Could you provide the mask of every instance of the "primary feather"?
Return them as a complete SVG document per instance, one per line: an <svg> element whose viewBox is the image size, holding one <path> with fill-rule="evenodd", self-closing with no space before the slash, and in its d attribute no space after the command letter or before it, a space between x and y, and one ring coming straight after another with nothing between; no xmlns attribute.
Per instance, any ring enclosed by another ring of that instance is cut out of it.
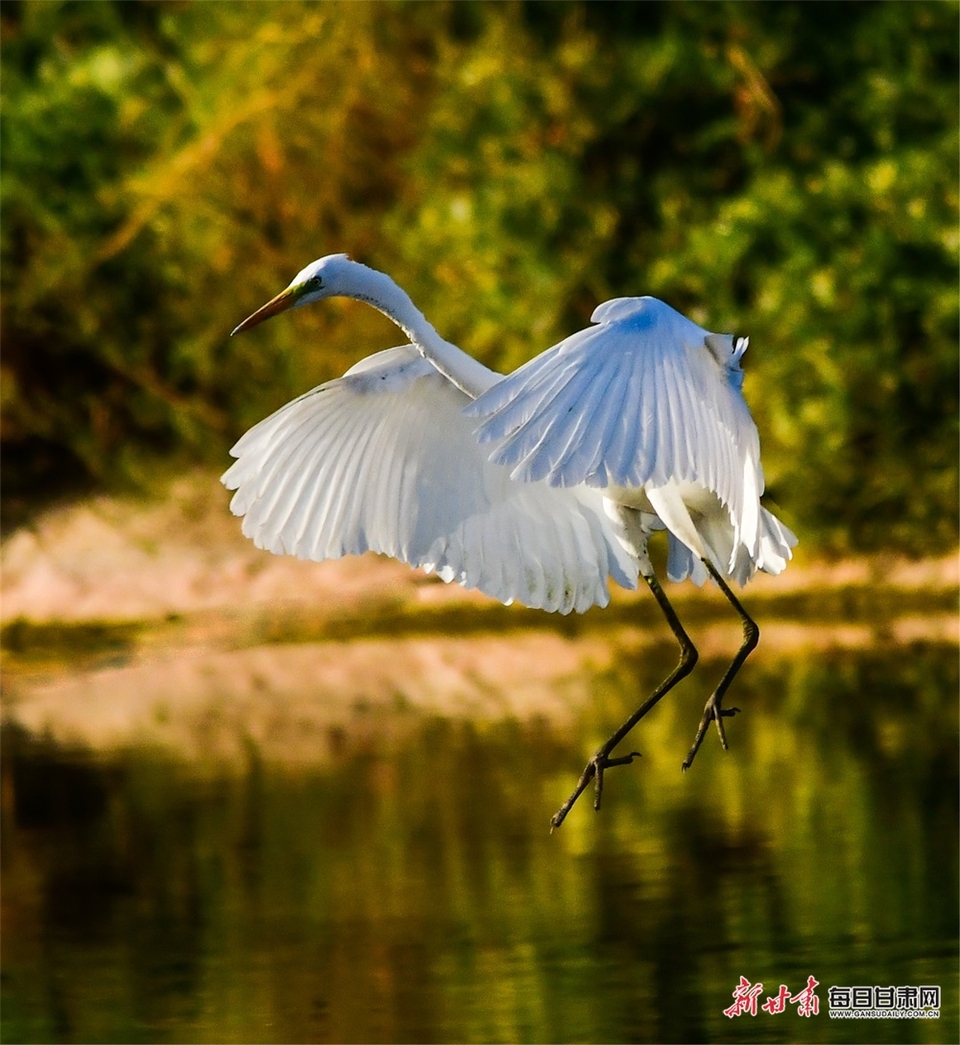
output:
<svg viewBox="0 0 960 1045"><path fill-rule="evenodd" d="M464 409L465 415L478 421L477 439L494 444L489 460L510 470L511 477L518 482L542 481L565 489L583 485L600 490L616 503L653 510L687 551L671 546L671 577L706 576L693 563L706 553L723 573L744 582L758 568L779 573L797 539L759 504L764 485L757 431L741 392L740 360L748 341L708 332L654 297L616 298L597 307L592 317L595 325L575 333L500 381Z"/></svg>
<svg viewBox="0 0 960 1045"><path fill-rule="evenodd" d="M599 490L558 490L546 483L517 483L506 469L490 462L472 434L473 425L461 412L471 399L435 370L411 345L380 351L336 379L294 400L247 432L230 451L238 459L222 479L235 492L230 509L244 518L242 531L262 549L319 561L373 549L500 599L563 613L608 603L607 576L630 588L637 584L637 565L617 538L616 525L605 515Z"/></svg>

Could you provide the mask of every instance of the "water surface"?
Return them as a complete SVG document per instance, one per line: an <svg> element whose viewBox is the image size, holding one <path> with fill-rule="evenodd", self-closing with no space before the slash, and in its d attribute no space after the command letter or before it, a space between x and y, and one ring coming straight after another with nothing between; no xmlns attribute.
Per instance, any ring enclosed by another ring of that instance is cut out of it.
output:
<svg viewBox="0 0 960 1045"><path fill-rule="evenodd" d="M131 740L98 750L6 727L3 764L3 1036L6 1041L201 1042L954 1041L957 1037L958 809L957 648L946 642L866 645L764 648L737 683L729 753L710 736L690 773L679 772L709 686L723 672L723 659L704 657L696 675L662 703L630 738L643 759L610 773L601 813L582 800L559 832L548 833L549 818L572 788L587 756L676 659L671 646L621 647L542 714L503 695L504 714L444 713L407 702L353 704L349 718L315 721L317 758L285 758L258 733L227 758ZM827 1017L827 988L852 985L941 985L941 1019L841 1021ZM820 1015L724 1015L741 976L775 996L781 983L798 993L812 974L819 983ZM222 672L214 675L224 707L233 699ZM296 735L296 722L276 722L281 737Z"/></svg>

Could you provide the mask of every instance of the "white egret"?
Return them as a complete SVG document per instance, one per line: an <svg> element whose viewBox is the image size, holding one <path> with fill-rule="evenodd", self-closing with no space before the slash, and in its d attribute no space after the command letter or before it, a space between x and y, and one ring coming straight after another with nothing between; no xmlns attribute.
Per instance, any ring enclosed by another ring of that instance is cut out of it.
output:
<svg viewBox="0 0 960 1045"><path fill-rule="evenodd" d="M612 751L648 711L694 668L698 655L654 573L646 548L652 531L668 529L668 575L672 580L713 578L743 621L743 643L706 706L684 769L689 767L712 720L725 746L723 694L758 640L759 631L727 584L726 577L743 584L758 570L776 574L784 569L797 538L759 503L763 487L757 432L740 390L747 339L709 333L653 297L619 298L599 305L593 323L504 378L441 338L394 280L341 254L321 258L302 269L287 288L236 327L236 334L290 308L338 295L365 301L395 321L412 343L378 353L285 406L246 433L230 451L238 459L223 477L244 532L261 548L318 560L376 550L500 599L565 613L608 603L607 576L632 589L642 575L681 645L680 663L589 761L574 792L551 821L556 828L591 780L596 782L595 807L599 809L605 769L631 762L638 752L611 758Z"/></svg>

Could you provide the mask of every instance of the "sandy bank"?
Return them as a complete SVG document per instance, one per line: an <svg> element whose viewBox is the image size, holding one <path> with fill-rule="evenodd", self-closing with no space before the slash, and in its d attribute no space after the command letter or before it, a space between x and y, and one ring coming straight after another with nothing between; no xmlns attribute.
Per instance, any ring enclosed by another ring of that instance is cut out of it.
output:
<svg viewBox="0 0 960 1045"><path fill-rule="evenodd" d="M151 503L106 495L48 513L31 527L11 534L3 543L0 570L0 616L4 622L19 618L35 621L148 620L201 611L283 605L321 605L328 615L334 605L352 611L370 601L489 602L484 596L442 583L404 565L371 554L325 563L311 563L261 552L241 535L239 521L228 512L229 496L212 474L194 474L171 484L165 498ZM956 554L918 562L884 556L832 563L811 561L801 543L795 561L781 577L757 576L748 590L758 595L881 585L889 589L946 591L960 586L960 559ZM697 598L722 598L708 587ZM695 594L689 584L672 590L680 594ZM617 600L645 596L617 591Z"/></svg>

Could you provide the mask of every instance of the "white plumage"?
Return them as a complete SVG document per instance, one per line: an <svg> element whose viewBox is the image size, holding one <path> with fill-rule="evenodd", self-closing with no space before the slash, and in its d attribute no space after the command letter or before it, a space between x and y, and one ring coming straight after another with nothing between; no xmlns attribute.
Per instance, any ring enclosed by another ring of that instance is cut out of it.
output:
<svg viewBox="0 0 960 1045"><path fill-rule="evenodd" d="M724 579L745 583L758 569L775 574L784 570L797 538L759 503L764 486L758 435L743 396L740 362L749 340L706 331L655 297L617 298L597 307L590 327L572 335L504 378L442 339L389 276L333 254L304 268L287 288L237 327L234 334L292 307L340 294L367 302L397 323L412 343L378 353L284 407L246 433L231 450L237 461L223 476L245 534L269 551L318 561L373 549L505 601L565 613L608 603L607 576L630 588L643 576L681 645L681 663L590 760L573 794L551 821L556 828L590 781L596 777L598 809L605 768L630 762L636 753L612 759L611 752L633 727L696 664L697 654L656 578L646 548L653 531L669 530L668 574L673 580L713 578L737 611L745 629L742 646L708 702L684 768L690 765L711 720L724 740L722 697L760 634Z"/></svg>
<svg viewBox="0 0 960 1045"><path fill-rule="evenodd" d="M671 547L670 578L678 580L690 574L701 583L707 574L692 562L708 556L723 574L744 584L757 568L777 574L784 568L796 541L792 534L759 505L764 486L757 432L740 389L742 378L739 362L748 340L709 333L654 297L617 298L598 307L591 318L596 325L572 335L503 379L466 408L467 415L479 419L478 439L496 444L490 458L519 481L542 480L559 487L591 486L602 491L616 504L656 513L683 545Z"/></svg>
<svg viewBox="0 0 960 1045"><path fill-rule="evenodd" d="M636 585L637 568L606 517L598 490L557 490L545 483L513 483L507 470L489 462L460 411L471 400L409 345L380 352L287 405L246 433L230 452L239 459L222 477L226 486L236 490L230 509L244 517L243 533L267 551L320 561L373 550L484 592L507 603L517 600L527 606L565 613L608 603L607 576L630 588Z"/></svg>

